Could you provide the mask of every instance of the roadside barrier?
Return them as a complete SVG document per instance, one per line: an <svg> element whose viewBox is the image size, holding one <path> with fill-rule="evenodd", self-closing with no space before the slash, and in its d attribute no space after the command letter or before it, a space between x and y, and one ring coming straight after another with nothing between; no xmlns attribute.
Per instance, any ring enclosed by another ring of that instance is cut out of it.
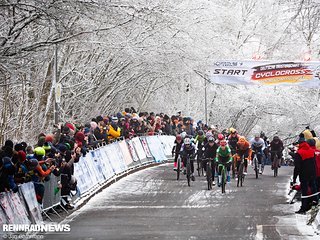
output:
<svg viewBox="0 0 320 240"><path fill-rule="evenodd" d="M74 176L77 181L77 190L75 202L80 201L83 197L94 194L99 189L112 179L129 171L147 164L157 163L168 160L171 154L175 138L174 136L168 136L160 135L158 136L146 136L136 137L132 139L119 141L103 146L91 151L80 158L79 162L74 164ZM46 214L46 216L50 218L46 213L50 208L58 215L59 215L53 208L59 204L62 208L59 186L61 178L51 174L49 181L44 182L45 191L43 199L43 206L39 205L36 198L34 183L30 182L20 185L18 193L8 192L0 193L0 224L28 224L32 223L37 224L43 223L42 213Z"/></svg>

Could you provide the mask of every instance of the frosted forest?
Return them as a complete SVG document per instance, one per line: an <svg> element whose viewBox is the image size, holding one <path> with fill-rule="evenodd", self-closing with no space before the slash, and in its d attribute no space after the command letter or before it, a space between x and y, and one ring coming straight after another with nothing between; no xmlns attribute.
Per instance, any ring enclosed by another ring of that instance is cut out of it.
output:
<svg viewBox="0 0 320 240"><path fill-rule="evenodd" d="M207 92L208 124L214 124L220 127L234 127L242 134L249 135L262 130L269 135L276 133L285 138L294 137L308 125L319 133L320 93L318 89L291 87L259 87L220 85L209 83L206 73L214 61L224 59L303 60L320 61L320 1L312 0L182 0L129 0L125 1L107 0L46 0L0 0L0 143L9 138L16 140L32 138L35 132L51 131L53 124L54 92L53 79L62 85L61 102L59 108L61 122L72 121L85 122L100 114L112 114L132 106L139 111L154 111L175 114L179 111L198 120L205 120L205 87ZM190 91L186 91L188 83Z"/></svg>

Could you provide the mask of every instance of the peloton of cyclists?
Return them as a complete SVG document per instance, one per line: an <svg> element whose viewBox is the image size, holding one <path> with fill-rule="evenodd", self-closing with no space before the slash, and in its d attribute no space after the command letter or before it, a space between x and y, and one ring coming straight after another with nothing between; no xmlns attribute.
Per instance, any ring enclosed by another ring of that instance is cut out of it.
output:
<svg viewBox="0 0 320 240"><path fill-rule="evenodd" d="M210 129L204 131L199 129L195 138L195 142L184 132L176 136L174 146L172 150L172 154L174 157L174 171L177 167L177 159L180 153L182 161L182 168L185 174L186 170L183 168L186 166L187 154L190 158L191 168L191 177L192 181L195 181L194 170L194 162L196 154L200 154L203 159L205 159L204 164L208 159L213 160L212 169L213 185L215 185L214 179L216 170L218 173L218 183L221 183L221 168L217 169L218 162L226 163L227 177L227 182L230 182L230 175L231 165L235 160L234 164L236 172L238 172L242 157L244 155L244 173L246 176L247 172L248 162L253 159L254 155L256 154L258 161L258 168L259 174L262 174L263 168L263 154L266 149L270 150L271 154L271 160L273 160L275 155L280 159L282 159L283 143L278 136L274 136L268 148L260 133L255 134L253 138L249 141L243 136L239 135L236 129L232 128L229 129L230 135L226 137L224 134L220 133L216 135L216 141ZM202 166L206 171L206 163ZM273 163L271 167L273 170Z"/></svg>

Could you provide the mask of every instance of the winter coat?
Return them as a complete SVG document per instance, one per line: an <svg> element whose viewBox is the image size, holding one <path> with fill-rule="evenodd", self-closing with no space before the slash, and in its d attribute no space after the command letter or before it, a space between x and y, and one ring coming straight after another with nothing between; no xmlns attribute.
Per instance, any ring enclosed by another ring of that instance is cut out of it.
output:
<svg viewBox="0 0 320 240"><path fill-rule="evenodd" d="M312 180L316 178L316 174L315 155L315 150L310 147L306 142L303 142L299 144L299 148L295 156L295 174L299 175L299 177L300 181L308 181Z"/></svg>

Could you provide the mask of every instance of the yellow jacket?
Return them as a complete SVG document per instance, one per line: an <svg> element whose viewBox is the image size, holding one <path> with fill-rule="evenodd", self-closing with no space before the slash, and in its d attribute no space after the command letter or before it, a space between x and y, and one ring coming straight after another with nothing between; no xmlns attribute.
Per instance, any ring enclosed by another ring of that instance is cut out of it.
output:
<svg viewBox="0 0 320 240"><path fill-rule="evenodd" d="M109 125L108 138L109 139L115 139L120 137L121 133L121 129L118 127L116 131L111 125Z"/></svg>

